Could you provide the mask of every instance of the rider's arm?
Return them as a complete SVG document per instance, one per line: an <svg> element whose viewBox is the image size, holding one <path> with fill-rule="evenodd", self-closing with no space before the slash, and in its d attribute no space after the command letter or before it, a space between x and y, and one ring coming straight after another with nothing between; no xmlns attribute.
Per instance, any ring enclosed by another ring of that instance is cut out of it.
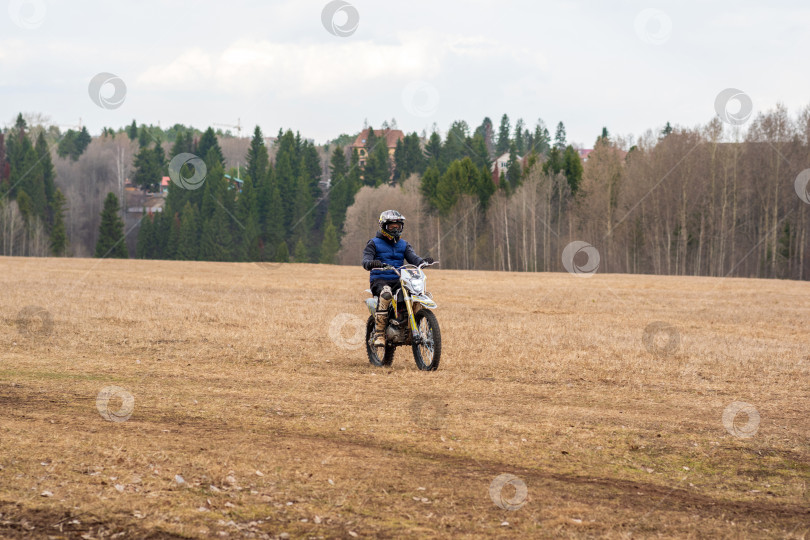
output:
<svg viewBox="0 0 810 540"><path fill-rule="evenodd" d="M367 244L363 252L363 256L362 265L365 270L369 271L372 269L370 265L376 258L376 246L372 238Z"/></svg>
<svg viewBox="0 0 810 540"><path fill-rule="evenodd" d="M408 243L406 247L404 258L410 264L418 266L424 262L422 258L417 255L416 254L412 246Z"/></svg>

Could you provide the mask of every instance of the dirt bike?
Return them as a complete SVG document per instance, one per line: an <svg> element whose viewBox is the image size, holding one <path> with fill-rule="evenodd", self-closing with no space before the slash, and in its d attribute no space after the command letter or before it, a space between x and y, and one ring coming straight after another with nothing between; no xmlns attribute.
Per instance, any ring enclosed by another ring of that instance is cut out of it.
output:
<svg viewBox="0 0 810 540"><path fill-rule="evenodd" d="M388 323L385 331L386 347L374 347L375 327L375 315L378 299L374 297L366 299L366 304L370 312L366 330L366 347L369 360L371 364L379 367L392 365L395 351L398 346L408 345L412 346L413 354L418 370L431 371L438 369L441 353L441 336L437 318L430 309L438 307L425 288L426 277L422 269L428 263L423 263L418 266L406 265L401 267L385 266L382 270L394 270L399 277L401 286L391 301L388 312Z"/></svg>

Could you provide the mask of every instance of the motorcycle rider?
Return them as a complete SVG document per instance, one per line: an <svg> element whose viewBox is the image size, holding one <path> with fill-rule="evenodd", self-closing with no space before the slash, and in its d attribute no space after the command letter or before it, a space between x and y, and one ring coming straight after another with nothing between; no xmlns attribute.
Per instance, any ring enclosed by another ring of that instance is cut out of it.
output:
<svg viewBox="0 0 810 540"><path fill-rule="evenodd" d="M392 270L381 270L385 266L403 267L404 261L417 266L425 262L432 265L435 261L430 257L421 258L417 255L411 245L400 237L404 228L405 217L395 210L386 210L380 214L379 221L380 228L375 237L369 240L364 250L362 264L364 269L370 271L371 294L379 298L375 315L375 332L374 347L385 347L385 329L388 322L388 310L393 296L401 286L397 273Z"/></svg>

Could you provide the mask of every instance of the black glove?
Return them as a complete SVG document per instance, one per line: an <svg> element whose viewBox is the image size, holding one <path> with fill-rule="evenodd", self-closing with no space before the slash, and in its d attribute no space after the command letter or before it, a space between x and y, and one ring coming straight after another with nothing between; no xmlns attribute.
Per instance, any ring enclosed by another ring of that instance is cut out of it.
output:
<svg viewBox="0 0 810 540"><path fill-rule="evenodd" d="M386 266L384 263L378 260L373 260L369 265L370 270L371 269L382 268Z"/></svg>
<svg viewBox="0 0 810 540"><path fill-rule="evenodd" d="M431 257L426 257L422 259L424 260L423 261L428 264L432 264L436 261Z"/></svg>

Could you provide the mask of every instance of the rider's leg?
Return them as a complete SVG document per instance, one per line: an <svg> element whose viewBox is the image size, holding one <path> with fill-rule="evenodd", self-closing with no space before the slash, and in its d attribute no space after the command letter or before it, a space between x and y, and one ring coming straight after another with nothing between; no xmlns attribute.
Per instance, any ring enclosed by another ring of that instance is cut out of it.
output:
<svg viewBox="0 0 810 540"><path fill-rule="evenodd" d="M385 337L384 333L388 320L388 309L390 305L392 297L392 291L390 285L385 285L382 289L379 296L377 308L375 315L375 336L374 345L380 347L385 346Z"/></svg>

